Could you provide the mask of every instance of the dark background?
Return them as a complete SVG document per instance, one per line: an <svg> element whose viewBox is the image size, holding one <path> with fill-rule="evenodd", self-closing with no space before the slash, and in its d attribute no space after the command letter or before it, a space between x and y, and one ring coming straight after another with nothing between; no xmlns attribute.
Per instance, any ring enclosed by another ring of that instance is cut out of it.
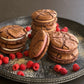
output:
<svg viewBox="0 0 84 84"><path fill-rule="evenodd" d="M49 8L49 9L53 9L57 11L59 17L61 17L73 20L80 23L84 25L84 0L0 0L0 22L13 18L20 16L30 16L32 12L38 9ZM71 81L67 83L63 83L66 84L84 84L84 76L81 77L77 79L72 81ZM17 84L19 83L3 78L4 77L0 77L0 84Z"/></svg>

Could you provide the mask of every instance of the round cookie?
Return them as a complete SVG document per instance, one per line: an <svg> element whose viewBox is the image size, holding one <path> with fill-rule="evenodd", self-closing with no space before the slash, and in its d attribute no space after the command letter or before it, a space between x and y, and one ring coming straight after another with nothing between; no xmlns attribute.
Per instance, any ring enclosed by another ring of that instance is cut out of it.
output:
<svg viewBox="0 0 84 84"><path fill-rule="evenodd" d="M0 42L0 47L2 48L15 49L19 48L23 46L25 46L26 43L25 42L20 44L5 44Z"/></svg>
<svg viewBox="0 0 84 84"><path fill-rule="evenodd" d="M25 35L23 38L19 39L8 39L0 38L0 42L2 42L6 44L19 44L24 43L27 39L27 37Z"/></svg>
<svg viewBox="0 0 84 84"><path fill-rule="evenodd" d="M76 59L77 61L78 55L78 49L76 49L71 53L73 54L68 54L60 53L56 53L49 51L48 52L48 56L52 61L62 64L68 64L73 63Z"/></svg>
<svg viewBox="0 0 84 84"><path fill-rule="evenodd" d="M13 53L22 52L25 48L25 46L23 46L17 49L13 49L1 48L0 46L0 51L3 53L8 54Z"/></svg>
<svg viewBox="0 0 84 84"><path fill-rule="evenodd" d="M2 41L4 43L13 44L20 43L25 40L26 40L26 36L27 32L24 28L24 27L17 25L8 25L6 26L1 28L0 31L0 41Z"/></svg>
<svg viewBox="0 0 84 84"><path fill-rule="evenodd" d="M40 60L45 54L49 45L50 39L48 33L44 32L46 31L41 30L37 32L31 41L29 48L29 57L31 58L35 58L36 60Z"/></svg>
<svg viewBox="0 0 84 84"><path fill-rule="evenodd" d="M67 32L52 32L51 34L50 32L51 43L50 47L51 45L53 50L54 48L54 52L56 49L56 52L63 53L70 53L75 49L79 46L78 45L79 41L78 40L74 35Z"/></svg>
<svg viewBox="0 0 84 84"><path fill-rule="evenodd" d="M47 26L39 26L32 24L31 27L32 30L37 30L35 31L42 30L49 31L56 28L56 21L53 25Z"/></svg>
<svg viewBox="0 0 84 84"><path fill-rule="evenodd" d="M43 23L52 22L54 19L55 21L55 19L57 15L56 11L48 9L41 9L43 10L38 10L32 13L32 19L37 22Z"/></svg>
<svg viewBox="0 0 84 84"><path fill-rule="evenodd" d="M57 22L57 18L54 18L56 19L51 22L44 23L46 22L42 23L34 21L32 21L32 24L39 26L50 26Z"/></svg>

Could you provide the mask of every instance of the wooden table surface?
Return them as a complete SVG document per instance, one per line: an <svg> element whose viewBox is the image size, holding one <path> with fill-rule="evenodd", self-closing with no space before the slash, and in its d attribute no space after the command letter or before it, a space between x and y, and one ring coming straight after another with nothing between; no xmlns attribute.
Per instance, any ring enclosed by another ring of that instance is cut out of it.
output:
<svg viewBox="0 0 84 84"><path fill-rule="evenodd" d="M32 12L38 9L48 8L49 9L53 9L57 11L59 17L67 18L68 19L73 20L84 25L84 0L0 0L0 22L10 19L21 16L30 16ZM84 76L83 76L79 78L69 82L63 84L84 84ZM0 77L0 84L18 84L18 82L15 82L2 77Z"/></svg>

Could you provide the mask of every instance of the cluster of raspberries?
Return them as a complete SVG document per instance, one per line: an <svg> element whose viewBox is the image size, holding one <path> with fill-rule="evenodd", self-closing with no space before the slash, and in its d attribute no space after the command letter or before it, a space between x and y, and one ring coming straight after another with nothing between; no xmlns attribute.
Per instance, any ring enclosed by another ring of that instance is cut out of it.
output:
<svg viewBox="0 0 84 84"><path fill-rule="evenodd" d="M62 67L62 66L57 64L57 65L54 66L54 70L57 72L62 73L60 74L64 75L68 73L68 70L67 69ZM79 65L75 63L74 65L73 63L73 71L78 71L80 69Z"/></svg>
<svg viewBox="0 0 84 84"><path fill-rule="evenodd" d="M19 75L24 76L24 73L22 71L26 70L27 69L33 68L34 71L38 71L40 66L39 65L38 63L34 63L33 61L28 61L26 65L24 64L18 65L20 64L14 64L12 67L13 71L15 71L19 69L21 70L23 70L18 72L17 71L17 75ZM23 57L23 54L24 54L24 56L28 56L29 55L29 51L27 50L28 51L24 51L24 53L22 54L23 53L17 52L16 55L12 53L9 55L10 59L14 60L16 57L19 59Z"/></svg>
<svg viewBox="0 0 84 84"><path fill-rule="evenodd" d="M9 58L13 60L16 58L17 55L18 60L19 59L23 57L23 54L19 52L17 52L15 56L15 54L12 53L8 56L10 57L4 56L1 54L0 55L0 65L2 65L2 63L7 64L9 63ZM24 51L24 56L28 56L29 55L29 51L27 50L28 51Z"/></svg>
<svg viewBox="0 0 84 84"><path fill-rule="evenodd" d="M26 65L24 64L18 65L20 64L14 64L12 67L13 71L15 71L19 69L21 70L23 70L18 72L17 71L17 75L25 76L24 75L24 73L22 71L24 71L24 70L32 68L34 71L38 71L40 66L39 63L35 63L32 61L28 61Z"/></svg>
<svg viewBox="0 0 84 84"><path fill-rule="evenodd" d="M60 29L59 24L57 22L56 30L57 32L61 31L66 32L68 32L68 27L63 27L65 28Z"/></svg>
<svg viewBox="0 0 84 84"><path fill-rule="evenodd" d="M0 65L2 65L2 63L7 64L9 63L9 59L6 55L5 58L1 53L0 55Z"/></svg>
<svg viewBox="0 0 84 84"><path fill-rule="evenodd" d="M25 31L30 31L31 29L30 25L29 27L28 25L25 29L27 30ZM28 38L31 38L31 34L28 34Z"/></svg>

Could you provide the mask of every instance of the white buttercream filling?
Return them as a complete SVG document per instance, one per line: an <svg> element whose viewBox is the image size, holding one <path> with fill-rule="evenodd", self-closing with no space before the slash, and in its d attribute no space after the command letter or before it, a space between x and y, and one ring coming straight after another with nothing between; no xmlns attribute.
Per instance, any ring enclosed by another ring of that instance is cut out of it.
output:
<svg viewBox="0 0 84 84"><path fill-rule="evenodd" d="M22 39L24 36L23 37L15 39L6 39L8 38L0 37L4 40L9 41L16 41Z"/></svg>
<svg viewBox="0 0 84 84"><path fill-rule="evenodd" d="M15 49L14 49L2 48L3 50L10 51L16 51L23 48L23 47Z"/></svg>

